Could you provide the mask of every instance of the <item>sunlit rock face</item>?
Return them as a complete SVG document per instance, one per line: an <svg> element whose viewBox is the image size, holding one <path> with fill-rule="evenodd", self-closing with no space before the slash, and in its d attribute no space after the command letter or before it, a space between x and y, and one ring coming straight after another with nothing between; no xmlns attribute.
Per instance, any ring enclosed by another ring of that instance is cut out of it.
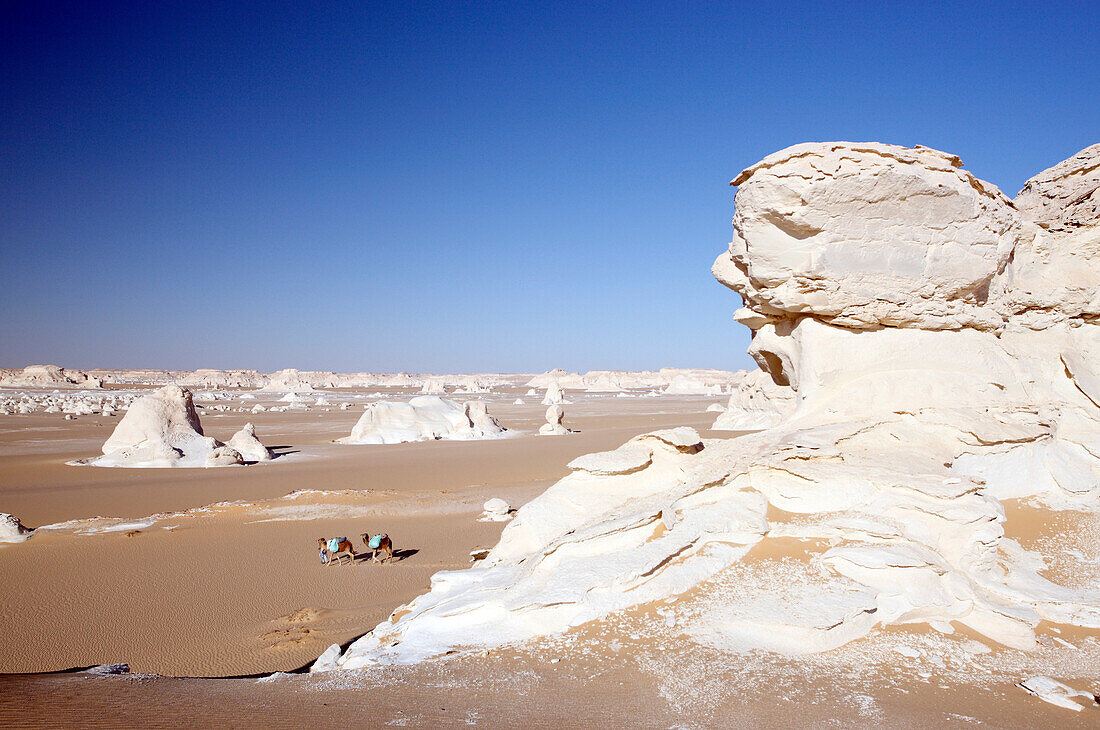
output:
<svg viewBox="0 0 1100 730"><path fill-rule="evenodd" d="M1010 200L995 187L962 170L959 158L930 149L876 144L800 144L766 158L739 174L733 238L727 255L720 256L713 269L718 279L745 296L757 314L780 320L808 314L822 321L857 330L899 325L927 329L996 328L1000 321L986 306L992 281L1005 270L1017 241L1028 236Z"/></svg>
<svg viewBox="0 0 1100 730"><path fill-rule="evenodd" d="M133 467L140 468L208 465L207 457L223 444L210 437L205 436L189 390L173 385L169 385L136 399L102 447L102 456L71 463L110 467Z"/></svg>
<svg viewBox="0 0 1100 730"><path fill-rule="evenodd" d="M1081 151L1072 157L1036 175L1027 182L1014 201L1017 208L1026 219L1034 222L1046 230L1057 231L1071 231L1095 227L1100 221L1100 144L1095 144Z"/></svg>
<svg viewBox="0 0 1100 730"><path fill-rule="evenodd" d="M729 651L766 650L793 654L831 650L886 625L924 624L946 632L959 624L1007 646L1030 649L1040 620L1100 628L1100 584L1059 584L1043 576L1044 558L1005 536L1005 499L1023 499L1043 510L1100 510L1100 318L1097 314L1097 222L1088 205L1095 147L1029 181L1020 206L963 169L958 158L935 150L875 144L801 144L770 156L737 176L733 241L713 266L716 276L744 299L734 318L754 331L750 351L764 372L732 406L766 413L756 434L704 441L688 428L638 436L614 451L575 459L572 473L520 509L489 556L469 570L436 574L430 590L346 649L326 651L315 670L418 661L465 649L496 646L560 631L625 608L692 592L694 607L679 624L686 640ZM756 544L777 539L804 541L808 555L793 591L741 560ZM714 589L735 568L760 587L755 593Z"/></svg>
<svg viewBox="0 0 1100 730"><path fill-rule="evenodd" d="M192 392L177 385L169 385L135 399L103 445L102 456L68 462L72 465L139 468L236 466L248 461L267 461L274 457L256 437L253 425L248 424L232 437L228 445L204 434L202 426L194 405Z"/></svg>

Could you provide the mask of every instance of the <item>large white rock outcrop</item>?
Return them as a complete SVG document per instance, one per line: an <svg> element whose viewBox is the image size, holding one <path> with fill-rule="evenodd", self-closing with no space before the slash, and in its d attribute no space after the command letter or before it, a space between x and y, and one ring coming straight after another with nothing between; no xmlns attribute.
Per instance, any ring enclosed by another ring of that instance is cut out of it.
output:
<svg viewBox="0 0 1100 730"><path fill-rule="evenodd" d="M465 440L501 437L506 430L488 413L484 402L472 401L463 404L433 396L420 396L405 402L380 401L368 405L349 436L338 441L347 444L390 444L440 439Z"/></svg>
<svg viewBox="0 0 1100 730"><path fill-rule="evenodd" d="M228 446L205 434L195 409L191 391L176 385L169 385L135 399L102 448L103 456L69 462L73 465L143 468L223 466L241 464L245 459L233 445ZM254 456L262 448L252 431L251 443L247 426L233 438Z"/></svg>
<svg viewBox="0 0 1100 730"><path fill-rule="evenodd" d="M102 447L103 456L76 462L98 466L141 467L205 466L207 456L221 445L215 439L205 436L193 403L192 391L173 385L169 385L135 400Z"/></svg>
<svg viewBox="0 0 1100 730"><path fill-rule="evenodd" d="M580 457L569 464L574 472L521 508L486 558L469 570L436 574L432 588L342 652L327 652L315 670L410 662L559 632L610 612L691 592L692 608L677 619L684 640L728 651L763 650L795 654L830 650L884 626L918 624L948 632L959 625L1006 646L1030 650L1040 621L1100 629L1100 585L1093 581L1060 582L1046 572L1045 558L1006 535L1005 499L1023 499L1044 509L1100 512L1100 323L1077 284L1097 274L1096 224L1071 206L1082 197L1067 195L1043 210L1044 220L1078 221L1061 232L1039 226L994 188L961 170L958 158L932 150L876 144L802 144L771 156L738 176L734 241L713 267L717 276L743 296L737 319L754 330L750 351L773 382L788 388L792 402L769 428L733 439L702 441L686 428L641 435L614 451ZM801 540L808 558L791 564L783 578L768 580L769 562L739 563L756 543ZM754 590L722 590L722 577L731 575ZM1048 273L1067 269L1070 260L1077 269L1068 285Z"/></svg>

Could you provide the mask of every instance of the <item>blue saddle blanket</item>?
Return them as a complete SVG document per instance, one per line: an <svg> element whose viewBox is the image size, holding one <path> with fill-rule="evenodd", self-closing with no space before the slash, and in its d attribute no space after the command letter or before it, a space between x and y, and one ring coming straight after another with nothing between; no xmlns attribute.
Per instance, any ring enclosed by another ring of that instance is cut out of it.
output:
<svg viewBox="0 0 1100 730"><path fill-rule="evenodd" d="M368 543L369 549L379 549L382 541L383 535L379 534L371 537Z"/></svg>
<svg viewBox="0 0 1100 730"><path fill-rule="evenodd" d="M328 550L334 553L339 551L340 544L346 540L346 538L330 538L327 544Z"/></svg>

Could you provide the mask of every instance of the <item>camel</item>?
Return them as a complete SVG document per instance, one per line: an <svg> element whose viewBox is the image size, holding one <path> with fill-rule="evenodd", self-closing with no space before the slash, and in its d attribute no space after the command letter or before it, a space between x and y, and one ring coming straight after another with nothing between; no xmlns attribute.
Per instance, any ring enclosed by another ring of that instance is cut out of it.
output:
<svg viewBox="0 0 1100 730"><path fill-rule="evenodd" d="M317 541L319 547L319 551L329 556L330 559L335 556L338 562L341 554L347 552L353 563L356 556L354 548L350 540L345 537L332 539L337 541L337 549L333 552L329 546L329 540L320 537ZM324 560L321 562L329 562Z"/></svg>
<svg viewBox="0 0 1100 730"><path fill-rule="evenodd" d="M389 536L384 533L371 538L369 533L363 533L361 537L368 550L372 551L371 559L374 563L379 552L384 552L387 557L382 559L383 564L387 558L392 560L393 556L393 551L392 542Z"/></svg>

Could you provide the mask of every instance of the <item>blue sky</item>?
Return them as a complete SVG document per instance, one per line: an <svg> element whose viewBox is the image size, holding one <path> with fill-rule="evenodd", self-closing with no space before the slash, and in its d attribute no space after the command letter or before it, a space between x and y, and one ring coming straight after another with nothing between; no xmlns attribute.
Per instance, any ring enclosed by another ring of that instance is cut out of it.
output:
<svg viewBox="0 0 1100 730"><path fill-rule="evenodd" d="M739 299L711 278L708 267L729 239L733 204L729 179L768 153L798 142L837 139L928 145L961 155L968 169L1012 195L1035 173L1100 140L1100 3L1087 3L528 3L332 3L316 9L270 2L210 9L203 4L5 3L0 13L0 366L48 362L75 367L234 367L398 371L539 371L552 368L748 367L746 330L731 321Z"/></svg>

